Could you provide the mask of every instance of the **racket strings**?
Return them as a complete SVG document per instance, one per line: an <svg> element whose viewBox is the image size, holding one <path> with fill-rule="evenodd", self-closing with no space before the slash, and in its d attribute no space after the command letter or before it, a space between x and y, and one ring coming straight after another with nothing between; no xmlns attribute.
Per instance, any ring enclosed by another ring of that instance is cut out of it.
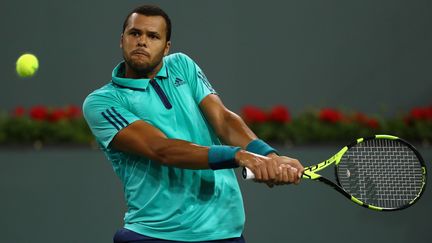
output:
<svg viewBox="0 0 432 243"><path fill-rule="evenodd" d="M340 184L348 193L367 204L385 208L397 208L408 204L418 196L422 188L423 181L421 164L413 150L402 142L396 140L382 139L371 139L358 144L352 147L344 154L338 167L337 174Z"/></svg>

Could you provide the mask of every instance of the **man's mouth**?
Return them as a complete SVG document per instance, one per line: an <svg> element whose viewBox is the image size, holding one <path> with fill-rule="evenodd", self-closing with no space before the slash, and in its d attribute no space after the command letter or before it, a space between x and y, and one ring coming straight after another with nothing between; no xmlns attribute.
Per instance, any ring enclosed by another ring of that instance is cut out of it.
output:
<svg viewBox="0 0 432 243"><path fill-rule="evenodd" d="M150 57L150 54L147 52L143 50L135 50L130 53L133 55L142 55L148 57Z"/></svg>

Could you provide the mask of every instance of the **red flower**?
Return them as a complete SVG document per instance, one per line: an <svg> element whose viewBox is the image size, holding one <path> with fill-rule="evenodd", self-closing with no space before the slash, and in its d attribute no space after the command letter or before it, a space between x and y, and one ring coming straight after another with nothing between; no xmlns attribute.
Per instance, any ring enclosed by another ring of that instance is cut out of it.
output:
<svg viewBox="0 0 432 243"><path fill-rule="evenodd" d="M21 106L19 106L15 108L14 109L12 112L12 116L15 117L23 117L25 114L25 108Z"/></svg>
<svg viewBox="0 0 432 243"><path fill-rule="evenodd" d="M426 111L425 114L426 112L426 117L428 120L432 120L432 106L427 107L426 108L425 107Z"/></svg>
<svg viewBox="0 0 432 243"><path fill-rule="evenodd" d="M417 120L422 120L427 118L427 110L424 108L420 107L416 107L412 109L410 113L411 117Z"/></svg>
<svg viewBox="0 0 432 243"><path fill-rule="evenodd" d="M48 116L48 112L46 107L42 106L38 105L40 106L35 106L31 108L29 113L31 118L35 120L45 120Z"/></svg>
<svg viewBox="0 0 432 243"><path fill-rule="evenodd" d="M335 123L340 122L343 118L342 114L338 111L334 109L328 108L324 108L326 109L322 109L319 114L319 119L322 121L333 123Z"/></svg>
<svg viewBox="0 0 432 243"><path fill-rule="evenodd" d="M410 113L409 117L413 120L432 120L432 106L428 107L416 107L411 110Z"/></svg>
<svg viewBox="0 0 432 243"><path fill-rule="evenodd" d="M256 107L252 106L247 106L242 109L242 115L245 121L249 123L262 122L264 122L268 120L267 117L267 115L260 109Z"/></svg>
<svg viewBox="0 0 432 243"><path fill-rule="evenodd" d="M370 120L369 118L366 122L366 125L371 128L376 129L380 127L378 126L380 126L378 121L376 119L372 118Z"/></svg>
<svg viewBox="0 0 432 243"><path fill-rule="evenodd" d="M359 112L354 115L354 121L358 123L368 127L371 128L375 129L379 128L380 125L377 119L373 118L369 118L368 116L363 113L362 113Z"/></svg>
<svg viewBox="0 0 432 243"><path fill-rule="evenodd" d="M81 109L78 107L73 105L69 105L65 110L65 114L67 118L72 119L76 119L81 117L82 115Z"/></svg>
<svg viewBox="0 0 432 243"><path fill-rule="evenodd" d="M273 107L271 111L270 110L269 119L272 121L282 123L290 122L291 118L290 114L287 108L281 105L280 105Z"/></svg>
<svg viewBox="0 0 432 243"><path fill-rule="evenodd" d="M58 109L54 109L50 114L49 113L48 120L52 122L56 122L62 119L66 118L66 114L64 110L60 109L56 108Z"/></svg>

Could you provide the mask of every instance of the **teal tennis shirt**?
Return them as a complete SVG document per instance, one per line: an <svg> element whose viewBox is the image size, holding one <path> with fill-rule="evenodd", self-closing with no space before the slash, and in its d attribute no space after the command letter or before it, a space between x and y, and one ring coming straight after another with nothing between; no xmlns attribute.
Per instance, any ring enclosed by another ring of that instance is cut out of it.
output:
<svg viewBox="0 0 432 243"><path fill-rule="evenodd" d="M111 162L115 172L122 182L127 208L124 219L125 223L124 227L135 232L156 238L181 241L205 241L239 237L242 233L245 220L243 202L237 180L233 169L217 170L190 170L166 166L147 158L121 152L111 147L110 142L119 131L137 120L142 120L160 129L168 138L185 140L203 146L217 145L221 144L199 107L199 103L208 95L215 93L203 72L194 61L184 54L178 53L164 57L162 67L154 79L124 79L124 62L113 69L111 82L90 94L83 103L84 116L90 128L107 157Z"/></svg>

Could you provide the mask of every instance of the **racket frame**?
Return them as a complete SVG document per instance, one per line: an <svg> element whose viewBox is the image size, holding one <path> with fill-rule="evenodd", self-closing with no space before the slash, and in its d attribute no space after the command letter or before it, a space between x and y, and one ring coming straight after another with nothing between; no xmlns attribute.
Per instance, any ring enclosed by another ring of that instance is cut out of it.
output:
<svg viewBox="0 0 432 243"><path fill-rule="evenodd" d="M370 137L360 138L354 141L350 144L341 149L341 150L330 158L318 164L306 167L305 166L304 172L302 178L305 179L317 180L322 182L332 187L349 199L353 202L363 207L378 211L391 211L400 210L408 207L412 205L421 197L425 190L427 174L426 173L426 167L423 159L421 155L413 145L402 139L395 136L389 135L376 135ZM385 139L396 140L402 143L410 148L415 154L419 160L422 168L422 186L420 191L418 195L411 201L407 204L401 207L395 208L384 208L368 204L353 196L346 191L340 184L337 171L338 170L338 166L344 154L352 147L358 144L371 139ZM317 173L332 164L335 164L334 171L335 173L336 183L328 179Z"/></svg>

